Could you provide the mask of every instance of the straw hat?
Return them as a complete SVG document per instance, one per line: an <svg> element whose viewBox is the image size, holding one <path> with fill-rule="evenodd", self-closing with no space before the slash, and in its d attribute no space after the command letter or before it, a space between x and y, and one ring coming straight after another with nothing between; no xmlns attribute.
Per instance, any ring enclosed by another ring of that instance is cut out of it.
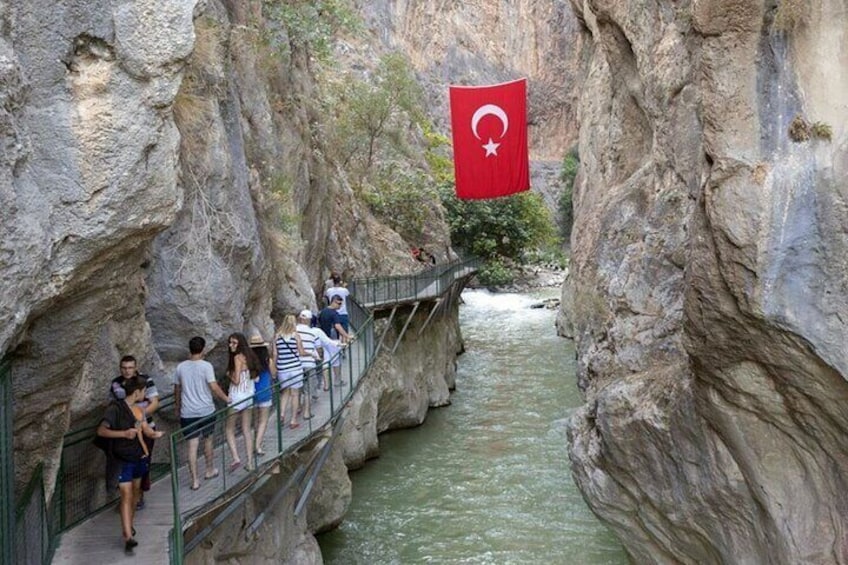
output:
<svg viewBox="0 0 848 565"><path fill-rule="evenodd" d="M262 337L259 333L251 335L249 339L249 345L252 347L263 347L261 346L267 347L268 345L266 341Z"/></svg>

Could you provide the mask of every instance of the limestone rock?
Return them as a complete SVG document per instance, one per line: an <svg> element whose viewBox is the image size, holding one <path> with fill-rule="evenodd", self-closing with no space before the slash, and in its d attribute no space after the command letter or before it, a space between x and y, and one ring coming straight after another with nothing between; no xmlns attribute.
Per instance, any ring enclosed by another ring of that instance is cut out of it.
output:
<svg viewBox="0 0 848 565"><path fill-rule="evenodd" d="M846 89L846 15L843 2L829 1L803 7L803 22L790 31L775 28L776 11L789 5L744 0L684 2L574 0L574 6L594 42L579 108L581 171L575 187L576 220L572 240L573 281L567 283L578 351L578 376L587 404L571 421L570 450L574 476L592 509L615 530L634 561L642 563L826 563L847 561L843 496L846 474L844 402L848 361L845 351L846 283L845 197L848 162L845 107L834 94ZM787 131L798 113L832 125L833 141L792 142Z"/></svg>

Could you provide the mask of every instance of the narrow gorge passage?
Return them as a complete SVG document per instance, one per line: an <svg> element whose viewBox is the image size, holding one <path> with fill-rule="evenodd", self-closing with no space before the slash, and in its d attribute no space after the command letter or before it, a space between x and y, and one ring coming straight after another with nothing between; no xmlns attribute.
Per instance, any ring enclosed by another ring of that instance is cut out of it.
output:
<svg viewBox="0 0 848 565"><path fill-rule="evenodd" d="M627 558L617 541L589 511L570 476L566 445L566 422L572 412L581 402L574 375L572 343L555 336L554 311L530 306L557 292L549 290L533 294L491 294L485 291L464 291L460 317L467 352L458 359L457 387L449 407L430 411L423 426L380 436L380 457L353 474L353 501L341 528L319 537L325 563L538 563L625 564Z"/></svg>

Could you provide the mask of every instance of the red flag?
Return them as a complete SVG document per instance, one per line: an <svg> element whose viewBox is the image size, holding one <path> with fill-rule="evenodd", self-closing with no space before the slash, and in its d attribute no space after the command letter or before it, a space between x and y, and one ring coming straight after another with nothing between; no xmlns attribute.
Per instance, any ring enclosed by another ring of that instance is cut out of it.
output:
<svg viewBox="0 0 848 565"><path fill-rule="evenodd" d="M484 199L508 195L530 189L526 113L526 78L494 86L474 87L450 86L450 100L456 189L457 197L464 199Z"/></svg>

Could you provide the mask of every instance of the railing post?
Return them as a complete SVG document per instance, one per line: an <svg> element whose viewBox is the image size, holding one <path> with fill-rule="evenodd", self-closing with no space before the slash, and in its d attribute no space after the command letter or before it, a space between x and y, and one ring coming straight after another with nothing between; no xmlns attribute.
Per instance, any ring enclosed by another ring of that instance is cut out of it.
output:
<svg viewBox="0 0 848 565"><path fill-rule="evenodd" d="M171 559L172 565L181 565L183 561L184 542L183 538L182 523L179 501L179 483L177 442L176 438L180 433L178 430L170 435L171 480L174 516L173 537L172 536L173 543L171 555Z"/></svg>
<svg viewBox="0 0 848 565"><path fill-rule="evenodd" d="M13 427L12 409L11 378L9 370L9 364L5 358L0 360L0 509L0 562L7 563L15 563L15 520L13 443L12 436Z"/></svg>

